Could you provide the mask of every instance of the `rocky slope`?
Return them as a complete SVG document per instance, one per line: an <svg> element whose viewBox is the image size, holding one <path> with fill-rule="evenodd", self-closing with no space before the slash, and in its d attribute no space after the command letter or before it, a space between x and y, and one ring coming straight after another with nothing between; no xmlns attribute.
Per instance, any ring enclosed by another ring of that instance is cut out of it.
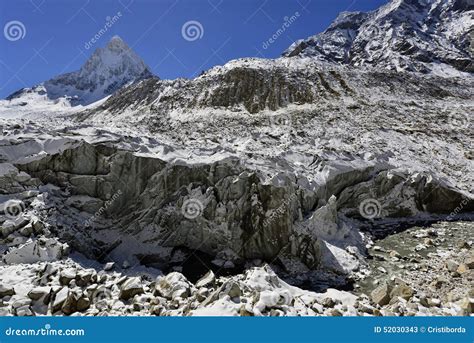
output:
<svg viewBox="0 0 474 343"><path fill-rule="evenodd" d="M127 86L83 111L52 116L45 120L1 120L0 163L0 217L2 257L0 273L9 277L3 286L3 314L47 314L238 315L369 315L468 314L472 312L472 242L468 239L474 212L473 138L472 119L474 78L468 72L451 76L387 70L383 60L362 69L321 60L318 55L304 53L274 60L241 59L213 68L194 80L161 80L150 77ZM441 239L431 242L415 235L414 251L391 251L386 247L405 233L422 234L425 225L438 232L436 224L457 238L451 242L463 248L447 251ZM372 14L344 15L360 25L375 14L393 16L396 8L426 14L421 2L396 0ZM434 262L437 269L445 268L445 286L454 296L438 300L432 284L432 269L415 269L415 261ZM430 17L470 12L464 6L429 12ZM416 54L404 56L412 67L427 66ZM419 253L431 245L437 249L429 256ZM93 297L97 288L107 299ZM413 276L422 270L422 281ZM396 19L386 21L396 28Z"/></svg>

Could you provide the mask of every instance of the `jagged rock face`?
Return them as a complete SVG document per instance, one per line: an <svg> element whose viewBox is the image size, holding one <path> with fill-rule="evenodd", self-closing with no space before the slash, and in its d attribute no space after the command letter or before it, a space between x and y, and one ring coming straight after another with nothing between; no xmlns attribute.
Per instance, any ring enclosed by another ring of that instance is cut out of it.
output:
<svg viewBox="0 0 474 343"><path fill-rule="evenodd" d="M288 57L302 56L357 66L370 65L388 69L427 72L442 68L436 65L441 63L461 71L473 72L473 46L474 6L471 1L463 0L392 0L386 5L373 12L365 13L342 13L326 31L308 39L296 42L283 54Z"/></svg>
<svg viewBox="0 0 474 343"><path fill-rule="evenodd" d="M288 68L284 65L275 63L273 68L259 68L258 65L264 60L246 60L242 64L238 63L228 69L219 67L193 80L162 81L155 79L146 80L138 84L123 89L96 109L78 116L83 119L105 112L110 113L121 113L126 109L138 112L139 118L143 118L145 114L149 114L148 120L178 111L185 112L209 108L219 108L234 111L245 111L252 114L268 110L276 110L285 107L290 104L306 104L350 94L351 90L347 88L338 72L328 73L327 71L309 70L302 68Z"/></svg>
<svg viewBox="0 0 474 343"><path fill-rule="evenodd" d="M371 111L380 112L387 106L393 106L395 96L397 102L410 99L418 103L423 102L432 107L433 101L447 100L451 97L459 98L460 103L465 103L470 96L467 90L472 84L472 80L431 77L407 73L398 73L373 69L360 71L321 62L306 58L302 59L295 58L270 61L258 59L249 59L234 61L222 67L216 67L194 80L167 80L149 79L122 89L97 108L80 113L75 117L82 121L90 121L101 123L111 120L118 125L123 122L141 125L153 130L178 130L177 124L198 120L207 121L211 118L223 116L232 117L235 121L239 120L249 126L261 126L266 117L251 116L258 113L268 114L272 111L288 109L288 112L278 112L279 116L293 117L295 113L302 114L312 105L315 111L330 115L335 111L341 112L347 108L349 114L367 111L367 118ZM457 116L464 116L463 106L441 109L455 112ZM427 112L423 105L418 111Z"/></svg>
<svg viewBox="0 0 474 343"><path fill-rule="evenodd" d="M474 210L474 199L428 176L386 171L375 173L372 166L335 173L316 188L307 181L295 183L288 181L281 185L268 184L261 172L248 170L239 160L230 158L211 163L192 165L177 162L171 163L155 158L140 157L128 152L104 146L82 143L78 147L31 162L17 165L20 170L47 183L57 185L68 192L66 205L76 209L57 217L53 215L45 219L57 227L68 226L66 231L57 233L74 248L97 259L105 249L101 245L106 245L109 256L119 258L148 258L165 265L170 259L167 253L160 258L161 249L183 247L216 256L226 251L231 253L233 262L258 258L271 261L281 255L301 261L309 268L326 268L321 258L324 250L323 242L362 245L356 229L345 223L345 216L366 220L359 206L367 198L378 199L377 214L369 218L374 220L392 217L413 217L420 213L450 213L465 197L466 201L462 213ZM78 215L82 212L94 216L94 220L84 220ZM107 237L121 237L118 241L100 242ZM195 208L187 207L190 202Z"/></svg>
<svg viewBox="0 0 474 343"><path fill-rule="evenodd" d="M82 67L77 71L57 76L31 89L23 89L16 92L5 99L10 100L20 99L24 97L25 99L33 93L37 94L41 96L45 95L50 100L66 99L73 106L90 104L112 94L124 86L131 83L148 78L154 77L141 58L132 51L120 37L114 36L110 41L105 48L98 48ZM22 106L26 106L29 101L25 101Z"/></svg>
<svg viewBox="0 0 474 343"><path fill-rule="evenodd" d="M144 227L149 233L147 240L161 246L181 246L214 254L229 248L243 258L273 258L287 245L296 211L298 197L294 194L292 202L281 208L291 193L298 194L293 187L279 188L263 185L255 173L245 170L237 160L224 160L213 164L193 166L181 165L169 165L158 159L136 157L131 154L104 147L85 145L19 167L44 181L68 188L73 196L83 195L96 199L98 205L89 207L91 211L111 200L111 195L120 193L120 197L110 203L103 215L111 218L121 217L116 222L123 231L117 233L126 237L126 232L142 236ZM189 199L197 201L203 206L197 218L187 218L183 214L183 207ZM267 212L279 208L278 217L273 217L268 223ZM86 230L82 223L77 223L77 230ZM87 210L88 206L81 206L80 210ZM141 251L127 251L132 254Z"/></svg>

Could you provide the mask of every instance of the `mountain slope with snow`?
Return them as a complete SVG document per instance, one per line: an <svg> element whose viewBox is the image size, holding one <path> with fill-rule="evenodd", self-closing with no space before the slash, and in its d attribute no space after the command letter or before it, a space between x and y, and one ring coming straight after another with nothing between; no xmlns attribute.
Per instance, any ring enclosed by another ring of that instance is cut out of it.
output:
<svg viewBox="0 0 474 343"><path fill-rule="evenodd" d="M376 10L368 13L355 12L357 13L342 12L327 30L320 34L296 42L288 48L284 55L288 57L298 56L357 66L375 66L398 71L437 72L438 74L459 75L458 71L465 72L474 72L473 56L474 36L474 3L470 0L393 0Z"/></svg>
<svg viewBox="0 0 474 343"><path fill-rule="evenodd" d="M125 86L141 80L153 77L152 73L140 57L128 47L126 43L118 36L114 36L109 42L105 48L98 48L81 68L77 71L60 75L31 88L24 88L12 94L0 102L0 117L26 116L30 117L40 117L55 114L65 114L72 113L82 110L86 107L103 99Z"/></svg>

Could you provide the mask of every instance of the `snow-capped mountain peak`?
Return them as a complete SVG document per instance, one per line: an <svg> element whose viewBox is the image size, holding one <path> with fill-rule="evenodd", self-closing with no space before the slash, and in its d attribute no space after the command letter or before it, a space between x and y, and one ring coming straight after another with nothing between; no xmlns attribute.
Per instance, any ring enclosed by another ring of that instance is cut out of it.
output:
<svg viewBox="0 0 474 343"><path fill-rule="evenodd" d="M398 71L438 72L442 71L449 74L474 71L473 57L474 33L474 3L470 0L393 0L374 11L366 13L356 12L342 12L328 29L322 33L294 43L283 55L288 57L299 56L357 66L371 65Z"/></svg>
<svg viewBox="0 0 474 343"><path fill-rule="evenodd" d="M27 115L34 111L37 116L41 111L42 106L50 112L54 109L54 104L62 112L67 112L69 108L79 105L86 106L102 99L112 94L122 87L147 78L154 77L144 61L118 36L114 36L104 48L97 48L91 56L78 71L60 75L31 88L24 88L7 97L8 102L5 106L13 111L12 107L17 108L19 112Z"/></svg>
<svg viewBox="0 0 474 343"><path fill-rule="evenodd" d="M101 99L113 93L120 88L127 84L153 76L149 69L140 57L134 52L128 46L119 36L113 36L105 48L98 48L82 67L79 71L58 76L46 82L45 86L49 94L54 98L66 95L74 97L78 96L78 103L86 105Z"/></svg>

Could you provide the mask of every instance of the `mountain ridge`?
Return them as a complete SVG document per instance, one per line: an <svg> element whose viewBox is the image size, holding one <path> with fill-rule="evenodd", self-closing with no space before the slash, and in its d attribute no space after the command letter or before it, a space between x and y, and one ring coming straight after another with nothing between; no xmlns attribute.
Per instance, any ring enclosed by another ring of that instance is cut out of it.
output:
<svg viewBox="0 0 474 343"><path fill-rule="evenodd" d="M472 73L474 69L473 59L474 29L474 2L467 0L392 0L375 11L367 12L342 12L325 32L294 42L282 55L286 57L309 57L327 61L359 67L369 65L392 70L428 73L437 71L440 66L445 69L448 75L453 74L453 70Z"/></svg>

